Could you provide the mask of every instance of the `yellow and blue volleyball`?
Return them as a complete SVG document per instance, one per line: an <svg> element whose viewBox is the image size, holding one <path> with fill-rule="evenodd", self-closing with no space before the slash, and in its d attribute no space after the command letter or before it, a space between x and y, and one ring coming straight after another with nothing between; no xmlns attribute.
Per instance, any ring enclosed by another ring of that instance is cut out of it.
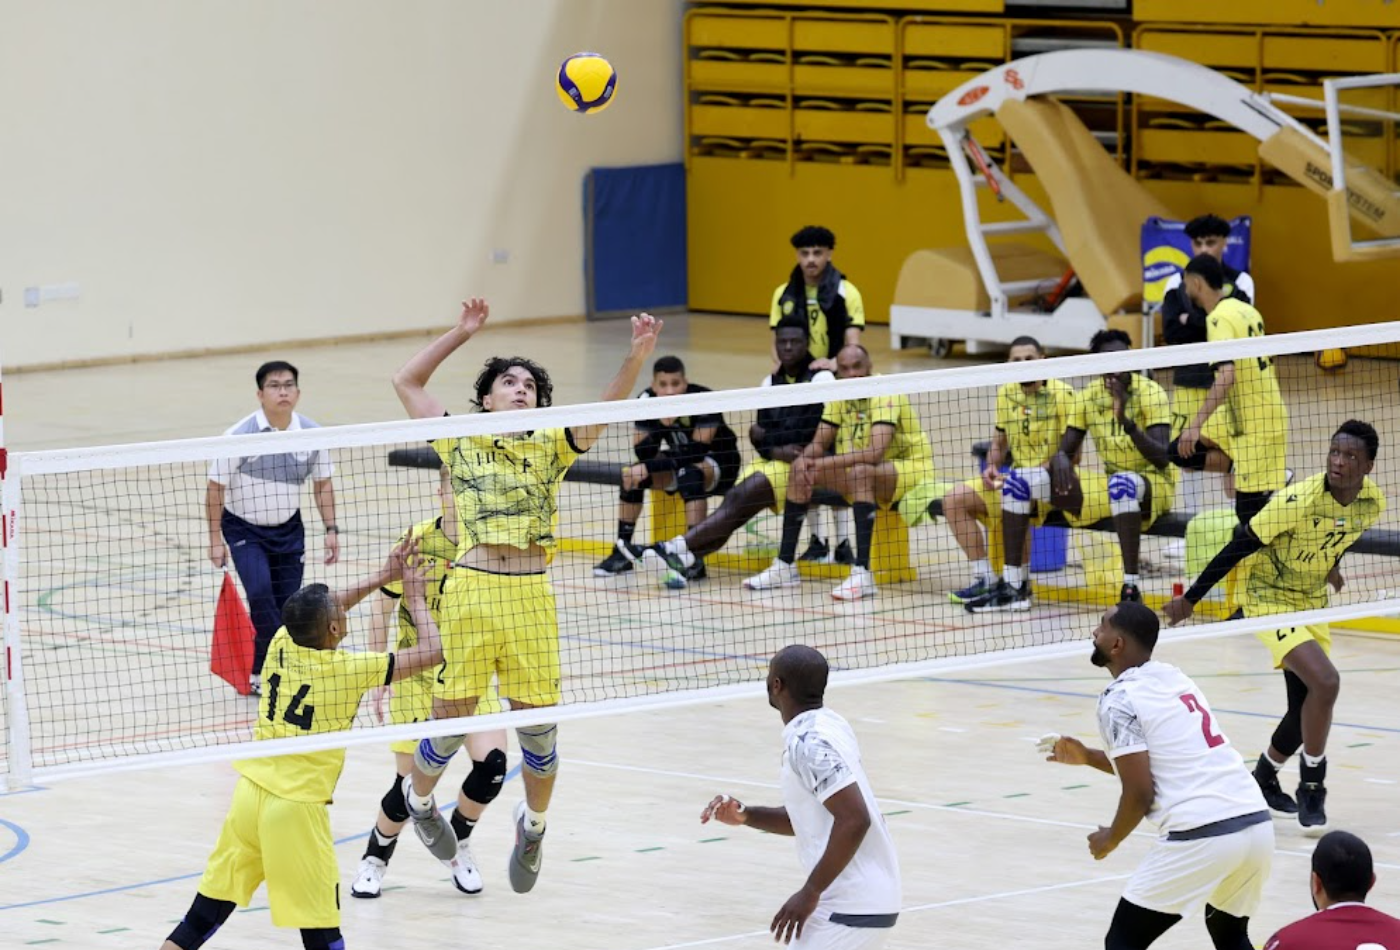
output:
<svg viewBox="0 0 1400 950"><path fill-rule="evenodd" d="M589 52L580 52L566 58L558 70L556 90L562 102L573 111L581 113L594 113L604 110L611 102L616 88L617 76L611 64L602 56Z"/></svg>

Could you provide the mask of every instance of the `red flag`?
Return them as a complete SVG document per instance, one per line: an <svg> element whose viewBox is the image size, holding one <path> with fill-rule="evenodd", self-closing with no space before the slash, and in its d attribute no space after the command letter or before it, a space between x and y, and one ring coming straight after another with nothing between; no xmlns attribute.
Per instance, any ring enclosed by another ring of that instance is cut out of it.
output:
<svg viewBox="0 0 1400 950"><path fill-rule="evenodd" d="M210 665L211 672L228 682L240 695L248 695L251 691L250 680L254 657L255 629L235 585L231 572L225 571L215 616Z"/></svg>

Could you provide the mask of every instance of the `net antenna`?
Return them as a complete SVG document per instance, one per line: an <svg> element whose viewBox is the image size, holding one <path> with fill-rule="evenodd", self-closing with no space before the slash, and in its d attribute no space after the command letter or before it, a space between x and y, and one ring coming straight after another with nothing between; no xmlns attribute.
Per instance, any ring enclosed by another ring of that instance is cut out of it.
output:
<svg viewBox="0 0 1400 950"><path fill-rule="evenodd" d="M930 108L925 122L941 136L960 189L967 247L917 250L903 264L891 309L890 330L897 348L931 339L936 352L961 339L972 353L1030 334L1051 348L1086 349L1091 335L1107 326L1109 315L1141 312L1142 272L1138 249L1141 224L1150 216L1172 216L1056 95L1119 97L1129 93L1179 103L1219 119L1257 139L1261 158L1328 201L1334 256L1339 261L1371 260L1400 255L1400 197L1393 181L1364 161L1364 150L1344 148L1342 113L1383 124L1384 135L1369 137L1382 143L1393 137L1397 113L1373 106L1378 99L1389 106L1399 75L1327 79L1325 101L1259 93L1212 69L1171 55L1129 49L1075 49L1029 56L988 70L955 88ZM1051 214L1015 186L972 134L994 118L1031 167L1051 202ZM978 190L993 184L1023 216L1018 220L984 221ZM1047 307L1043 295L1071 268L1086 292ZM1327 110L1327 140L1274 102ZM1045 236L1058 253L1002 239L1025 234ZM1370 90L1367 106L1344 103L1347 90ZM1372 233L1356 238L1353 220ZM1143 340L1153 335L1145 317Z"/></svg>

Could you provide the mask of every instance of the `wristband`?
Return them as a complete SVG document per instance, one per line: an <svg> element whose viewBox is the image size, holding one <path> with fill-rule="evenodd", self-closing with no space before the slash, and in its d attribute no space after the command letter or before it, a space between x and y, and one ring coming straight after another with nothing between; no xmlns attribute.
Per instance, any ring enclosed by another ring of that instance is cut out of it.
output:
<svg viewBox="0 0 1400 950"><path fill-rule="evenodd" d="M325 533L329 534L333 533L338 534L340 533L340 528L336 525L332 524L325 527Z"/></svg>

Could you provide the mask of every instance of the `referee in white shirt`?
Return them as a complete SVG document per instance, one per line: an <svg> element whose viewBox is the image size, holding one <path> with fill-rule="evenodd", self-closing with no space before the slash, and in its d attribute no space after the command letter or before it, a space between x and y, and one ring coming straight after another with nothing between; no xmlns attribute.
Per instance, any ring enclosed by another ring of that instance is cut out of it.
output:
<svg viewBox="0 0 1400 950"><path fill-rule="evenodd" d="M1113 823L1088 835L1089 850L1098 861L1110 854L1145 818L1157 826L1161 835L1127 883L1105 941L1106 950L1142 950L1187 915L1204 908L1206 928L1216 950L1253 950L1246 931L1270 872L1275 839L1267 803L1239 754L1222 733L1200 688L1179 669L1152 659L1160 625L1154 612L1139 602L1125 602L1107 610L1093 636L1092 662L1116 677L1098 700L1098 720L1107 752L1088 748L1075 738L1050 735L1040 741L1049 761L1090 766L1120 777L1122 791Z"/></svg>
<svg viewBox="0 0 1400 950"><path fill-rule="evenodd" d="M325 565L337 562L339 529L336 523L331 459L325 450L221 459L211 463L206 496L206 516L209 534L209 558L216 567L224 567L230 554L249 601L249 610L256 632L252 685L254 695L260 695L260 675L268 646L281 624L281 607L302 585L305 545L304 528L300 512L302 486L309 477L313 483L316 503L325 527ZM316 428L317 424L294 411L300 397L297 368L283 360L264 363L256 372L260 409L228 429L224 435L232 435Z"/></svg>
<svg viewBox="0 0 1400 950"><path fill-rule="evenodd" d="M796 837L799 860L809 874L804 884L780 909L769 926L776 939L804 950L874 950L884 944L901 907L901 883L896 851L862 764L855 734L845 719L822 705L829 667L822 654L808 646L786 646L772 659L767 678L768 702L781 713L785 725L781 783L783 807L750 807L727 795L716 796L701 814L702 824L713 818L730 825L748 825L762 831Z"/></svg>

